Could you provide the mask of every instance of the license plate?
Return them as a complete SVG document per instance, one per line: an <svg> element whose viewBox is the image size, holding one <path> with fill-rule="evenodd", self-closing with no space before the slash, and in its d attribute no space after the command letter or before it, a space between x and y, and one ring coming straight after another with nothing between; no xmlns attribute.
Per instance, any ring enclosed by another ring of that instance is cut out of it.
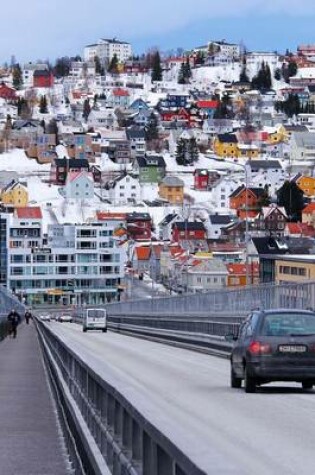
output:
<svg viewBox="0 0 315 475"><path fill-rule="evenodd" d="M304 353L307 351L307 347L304 345L280 345L279 348L279 352L284 353Z"/></svg>

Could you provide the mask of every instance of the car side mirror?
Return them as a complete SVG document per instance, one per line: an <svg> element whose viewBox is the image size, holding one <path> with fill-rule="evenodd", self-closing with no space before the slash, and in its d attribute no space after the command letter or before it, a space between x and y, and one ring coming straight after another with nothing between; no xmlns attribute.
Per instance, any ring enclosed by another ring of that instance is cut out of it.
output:
<svg viewBox="0 0 315 475"><path fill-rule="evenodd" d="M233 333L229 333L225 335L225 340L228 342L232 342L237 340L238 338L238 336Z"/></svg>

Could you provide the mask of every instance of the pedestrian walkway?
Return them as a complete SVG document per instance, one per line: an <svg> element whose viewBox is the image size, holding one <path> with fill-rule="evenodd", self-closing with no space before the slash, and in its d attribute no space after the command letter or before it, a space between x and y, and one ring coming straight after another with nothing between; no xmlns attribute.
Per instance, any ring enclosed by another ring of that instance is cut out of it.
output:
<svg viewBox="0 0 315 475"><path fill-rule="evenodd" d="M18 327L17 339L9 338L0 343L0 473L4 475L63 475L70 473L62 436L59 427L56 412L44 367L36 331L33 323L28 325L24 323Z"/></svg>

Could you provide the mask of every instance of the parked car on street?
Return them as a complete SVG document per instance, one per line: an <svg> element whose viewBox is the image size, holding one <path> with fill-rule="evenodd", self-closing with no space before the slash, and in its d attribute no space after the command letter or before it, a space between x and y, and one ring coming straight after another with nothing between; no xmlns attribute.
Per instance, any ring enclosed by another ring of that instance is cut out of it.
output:
<svg viewBox="0 0 315 475"><path fill-rule="evenodd" d="M257 386L274 381L291 381L301 383L304 390L311 389L315 383L315 312L310 310L290 309L272 309L270 310L257 310L252 312L241 325L237 336L227 335L225 339L236 341L231 353L231 388L240 388L243 380L245 392L252 393L256 391Z"/></svg>

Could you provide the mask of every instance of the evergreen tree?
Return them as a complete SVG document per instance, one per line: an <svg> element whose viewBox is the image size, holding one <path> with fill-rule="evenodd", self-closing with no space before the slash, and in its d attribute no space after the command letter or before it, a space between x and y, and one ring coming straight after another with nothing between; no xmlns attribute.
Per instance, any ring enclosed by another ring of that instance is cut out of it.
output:
<svg viewBox="0 0 315 475"><path fill-rule="evenodd" d="M185 163L185 140L181 138L177 141L176 156L176 163L179 165L184 165Z"/></svg>
<svg viewBox="0 0 315 475"><path fill-rule="evenodd" d="M184 77L187 83L188 83L192 75L190 64L189 57L188 58L187 56L186 61L184 64Z"/></svg>
<svg viewBox="0 0 315 475"><path fill-rule="evenodd" d="M274 78L279 81L279 79L280 81L282 76L281 72L281 69L279 68L277 68L275 69Z"/></svg>
<svg viewBox="0 0 315 475"><path fill-rule="evenodd" d="M95 69L95 73L97 74L104 75L104 69L101 64L100 59L97 55L94 58Z"/></svg>
<svg viewBox="0 0 315 475"><path fill-rule="evenodd" d="M111 74L112 73L116 74L118 71L118 63L119 65L117 54L115 53L112 58L109 65L108 70Z"/></svg>
<svg viewBox="0 0 315 475"><path fill-rule="evenodd" d="M154 52L153 61L151 77L152 82L157 81L161 81L162 79L163 74L162 71L160 55L159 51Z"/></svg>
<svg viewBox="0 0 315 475"><path fill-rule="evenodd" d="M147 125L145 128L145 140L148 141L157 140L158 138L158 121L156 115L152 112Z"/></svg>
<svg viewBox="0 0 315 475"><path fill-rule="evenodd" d="M12 80L13 85L16 89L20 89L22 87L23 83L22 71L20 66L18 62L17 64L15 64L12 70L12 74L13 82Z"/></svg>
<svg viewBox="0 0 315 475"><path fill-rule="evenodd" d="M253 77L252 82L252 88L257 90L270 89L272 85L271 73L269 65L267 64L263 61L259 70L256 76Z"/></svg>
<svg viewBox="0 0 315 475"><path fill-rule="evenodd" d="M220 100L219 98L219 104L217 108L214 113L214 118L217 119L230 119L234 117L233 109L231 101L229 94L224 94Z"/></svg>
<svg viewBox="0 0 315 475"><path fill-rule="evenodd" d="M301 221L301 212L305 205L304 196L303 192L294 181L285 181L281 188L277 192L277 204L284 207L289 220L294 222Z"/></svg>
<svg viewBox="0 0 315 475"><path fill-rule="evenodd" d="M91 107L89 101L89 99L85 99L84 103L83 104L83 111L82 115L85 120L86 122L91 111Z"/></svg>
<svg viewBox="0 0 315 475"><path fill-rule="evenodd" d="M60 78L68 76L70 73L71 61L69 57L60 57L62 58L57 58L53 70L56 77Z"/></svg>
<svg viewBox="0 0 315 475"><path fill-rule="evenodd" d="M41 96L40 101L39 108L39 112L42 114L46 114L48 113L47 102L46 96L44 95L45 96Z"/></svg>
<svg viewBox="0 0 315 475"><path fill-rule="evenodd" d="M246 65L244 65L240 74L240 76L239 81L243 83L248 83L250 82L249 78L247 74L246 67Z"/></svg>
<svg viewBox="0 0 315 475"><path fill-rule="evenodd" d="M196 140L193 136L192 138L188 139L179 138L177 142L176 157L176 161L178 165L184 165L184 166L192 164L198 160L199 152Z"/></svg>
<svg viewBox="0 0 315 475"><path fill-rule="evenodd" d="M178 84L184 84L186 83L185 76L184 63L181 63L181 65L178 76Z"/></svg>

